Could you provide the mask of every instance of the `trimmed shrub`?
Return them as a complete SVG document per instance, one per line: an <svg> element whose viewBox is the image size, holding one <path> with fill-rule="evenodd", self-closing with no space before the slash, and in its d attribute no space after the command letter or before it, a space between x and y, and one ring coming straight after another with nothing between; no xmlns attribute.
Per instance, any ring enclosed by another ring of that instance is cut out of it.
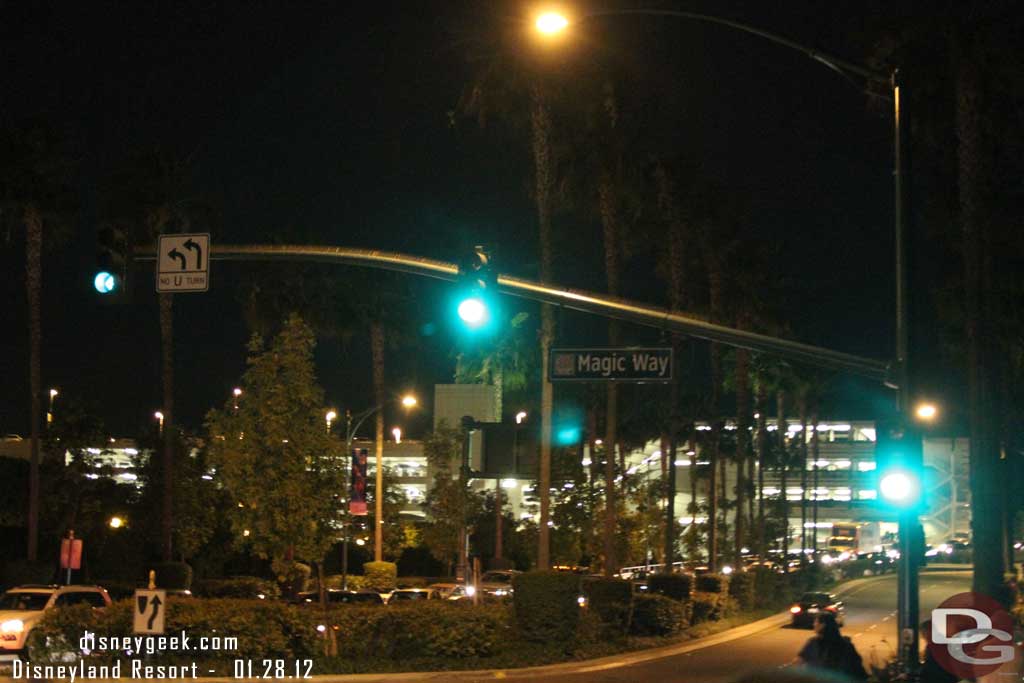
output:
<svg viewBox="0 0 1024 683"><path fill-rule="evenodd" d="M632 592L632 586L630 582L620 579L597 577L582 580L582 590L587 600L588 609L599 617L600 621L620 633L624 633L628 625Z"/></svg>
<svg viewBox="0 0 1024 683"><path fill-rule="evenodd" d="M181 562L163 562L153 566L156 575L155 580L156 586L161 589L180 590L190 590L193 576L192 568L187 563Z"/></svg>
<svg viewBox="0 0 1024 683"><path fill-rule="evenodd" d="M695 591L711 593L725 593L728 587L729 577L721 574L716 574L708 573L697 576L694 585Z"/></svg>
<svg viewBox="0 0 1024 683"><path fill-rule="evenodd" d="M491 656L511 635L509 613L506 609L439 602L410 603L385 609L338 605L327 610L302 608L275 601L218 599L169 599L166 626L169 634L185 630L192 637L238 637L238 648L204 651L203 664L216 665L222 675L231 673L230 660L247 657L259 662L267 658L339 658L330 666L349 671L365 670L384 659L401 660L422 657L454 659ZM106 610L95 610L86 605L48 611L29 639L35 661L47 661L75 651L85 629L104 636L128 637L132 635L132 601L120 601ZM161 651L152 656L151 664L188 664L197 659L195 652ZM115 661L124 652L93 651L97 665ZM317 627L327 627L322 634Z"/></svg>
<svg viewBox="0 0 1024 683"><path fill-rule="evenodd" d="M197 580L193 583L192 592L196 597L215 598L271 599L280 598L280 590L276 583L256 577L246 576L239 576L222 579L205 579Z"/></svg>
<svg viewBox="0 0 1024 683"><path fill-rule="evenodd" d="M658 636L671 635L679 632L689 624L688 613L691 603L684 603L660 594L634 595L633 612L631 631L634 635L649 636Z"/></svg>
<svg viewBox="0 0 1024 683"><path fill-rule="evenodd" d="M692 602L693 607L692 618L692 623L695 624L707 621L719 621L724 615L724 611L726 606L723 597L720 593L700 592L694 592Z"/></svg>
<svg viewBox="0 0 1024 683"><path fill-rule="evenodd" d="M389 562L368 562L364 564L364 588L380 592L387 592L395 589L397 574L397 564Z"/></svg>
<svg viewBox="0 0 1024 683"><path fill-rule="evenodd" d="M737 572L730 577L728 588L729 595L735 599L740 609L745 610L752 610L755 604L755 577L752 573L744 572Z"/></svg>
<svg viewBox="0 0 1024 683"><path fill-rule="evenodd" d="M522 637L527 640L537 642L567 642L574 637L580 617L579 596L580 580L576 575L552 571L539 571L516 575L513 581L513 599L515 622Z"/></svg>
<svg viewBox="0 0 1024 683"><path fill-rule="evenodd" d="M755 569L752 573L754 584L754 608L773 608L778 606L788 599L788 595L783 589L784 575L777 573L770 568L761 566Z"/></svg>
<svg viewBox="0 0 1024 683"><path fill-rule="evenodd" d="M659 594L678 600L685 601L690 601L693 585L693 578L690 574L675 573L670 574L655 574L649 577L648 582L648 591Z"/></svg>

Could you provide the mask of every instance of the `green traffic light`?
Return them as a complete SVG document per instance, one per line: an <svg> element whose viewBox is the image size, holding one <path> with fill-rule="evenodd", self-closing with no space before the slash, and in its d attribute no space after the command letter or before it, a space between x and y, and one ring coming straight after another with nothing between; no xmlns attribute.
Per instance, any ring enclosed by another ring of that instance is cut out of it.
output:
<svg viewBox="0 0 1024 683"><path fill-rule="evenodd" d="M117 280L115 276L106 271L101 271L95 275L93 283L96 291L101 294L109 294L115 291L117 287Z"/></svg>
<svg viewBox="0 0 1024 683"><path fill-rule="evenodd" d="M880 484L880 492L885 499L895 502L904 502L908 500L913 493L914 487L912 480L908 475L902 472L893 472L882 477Z"/></svg>
<svg viewBox="0 0 1024 683"><path fill-rule="evenodd" d="M464 299L459 303L457 311L460 318L469 328L477 328L485 324L488 319L488 310L487 306L481 298L476 296L471 296Z"/></svg>

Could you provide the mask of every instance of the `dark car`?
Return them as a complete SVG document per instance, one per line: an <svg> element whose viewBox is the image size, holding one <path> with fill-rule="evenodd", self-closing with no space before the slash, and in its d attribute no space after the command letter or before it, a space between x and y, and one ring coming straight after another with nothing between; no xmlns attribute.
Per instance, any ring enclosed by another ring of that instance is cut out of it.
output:
<svg viewBox="0 0 1024 683"><path fill-rule="evenodd" d="M385 601L379 593L368 591L347 591L336 589L328 589L326 598L329 604L383 605ZM298 594L294 602L301 605L306 604L319 604L319 594L315 591L306 591Z"/></svg>
<svg viewBox="0 0 1024 683"><path fill-rule="evenodd" d="M800 598L790 609L793 627L812 627L816 616L822 612L831 612L836 615L836 620L839 625L843 625L845 614L845 608L843 603L833 594L821 592L809 592L803 594Z"/></svg>

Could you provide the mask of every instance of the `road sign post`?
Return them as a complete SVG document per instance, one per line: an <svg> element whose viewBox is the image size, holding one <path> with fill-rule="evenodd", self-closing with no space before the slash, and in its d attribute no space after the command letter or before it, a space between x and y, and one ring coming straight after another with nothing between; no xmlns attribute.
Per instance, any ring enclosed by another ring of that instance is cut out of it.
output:
<svg viewBox="0 0 1024 683"><path fill-rule="evenodd" d="M208 233L201 234L174 234L160 235L157 253L156 290L160 293L206 292L209 287L209 271L210 237Z"/></svg>
<svg viewBox="0 0 1024 683"><path fill-rule="evenodd" d="M133 632L137 634L158 635L163 634L165 627L166 591L154 589L137 589L134 595L133 608Z"/></svg>

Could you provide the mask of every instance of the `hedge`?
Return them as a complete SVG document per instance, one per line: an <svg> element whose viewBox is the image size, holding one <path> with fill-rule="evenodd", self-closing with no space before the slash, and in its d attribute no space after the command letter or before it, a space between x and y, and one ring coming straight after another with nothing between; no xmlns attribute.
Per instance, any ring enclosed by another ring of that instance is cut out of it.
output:
<svg viewBox="0 0 1024 683"><path fill-rule="evenodd" d="M633 590L630 582L620 579L597 577L583 579L582 588L587 601L588 609L598 616L602 623L621 633L625 633L628 628L630 617L630 609Z"/></svg>
<svg viewBox="0 0 1024 683"><path fill-rule="evenodd" d="M397 575L397 564L389 562L368 562L364 564L364 577L363 587L367 589L379 592L384 592L391 591L395 589Z"/></svg>
<svg viewBox="0 0 1024 683"><path fill-rule="evenodd" d="M747 572L738 572L733 574L730 578L728 586L728 594L735 599L741 610L752 610L755 604L755 575Z"/></svg>
<svg viewBox="0 0 1024 683"><path fill-rule="evenodd" d="M728 584L728 577L721 574L708 573L697 576L694 585L696 591L711 593L726 593Z"/></svg>
<svg viewBox="0 0 1024 683"><path fill-rule="evenodd" d="M153 566L156 576L155 580L157 588L176 590L190 590L193 576L192 568L187 563L181 562L163 562Z"/></svg>
<svg viewBox="0 0 1024 683"><path fill-rule="evenodd" d="M333 660L331 668L350 671L373 666L383 658L393 660L432 657L453 659L490 656L512 636L508 610L496 607L477 607L439 601L408 604L381 609L347 606L308 610L283 603L262 600L172 599L168 601L165 633L174 634L183 630L194 640L203 637L238 637L238 649L205 652L206 662L222 664L234 659L312 658L318 660L318 672L327 658ZM75 650L85 629L102 636L132 636L132 601L121 601L106 610L94 610L85 605L48 611L29 639L33 660L42 662ZM152 656L153 664L186 664L196 659L196 652L161 652ZM118 653L94 651L98 665L115 660Z"/></svg>
<svg viewBox="0 0 1024 683"><path fill-rule="evenodd" d="M520 634L525 640L544 643L555 642L567 642L575 636L581 610L578 602L580 583L579 577L573 574L551 571L538 571L515 575L513 581L513 601L515 622Z"/></svg>
<svg viewBox="0 0 1024 683"><path fill-rule="evenodd" d="M691 597L693 582L693 578L690 574L673 573L671 574L655 574L648 578L648 591L659 594L678 600L689 601Z"/></svg>
<svg viewBox="0 0 1024 683"><path fill-rule="evenodd" d="M634 595L631 631L634 635L649 636L659 636L672 635L678 633L689 625L690 617L688 613L692 608L692 603L688 602L684 603L660 594Z"/></svg>
<svg viewBox="0 0 1024 683"><path fill-rule="evenodd" d="M222 579L201 579L193 582L192 592L196 597L215 598L275 599L280 597L280 590L276 582L249 576L239 576Z"/></svg>
<svg viewBox="0 0 1024 683"><path fill-rule="evenodd" d="M754 608L773 608L779 606L789 598L788 590L784 590L785 576L767 567L762 566L754 569L752 573L754 584Z"/></svg>
<svg viewBox="0 0 1024 683"><path fill-rule="evenodd" d="M692 623L695 624L707 621L717 621L726 616L727 606L727 597L719 593L703 592L694 592L692 602L693 606L692 617Z"/></svg>

